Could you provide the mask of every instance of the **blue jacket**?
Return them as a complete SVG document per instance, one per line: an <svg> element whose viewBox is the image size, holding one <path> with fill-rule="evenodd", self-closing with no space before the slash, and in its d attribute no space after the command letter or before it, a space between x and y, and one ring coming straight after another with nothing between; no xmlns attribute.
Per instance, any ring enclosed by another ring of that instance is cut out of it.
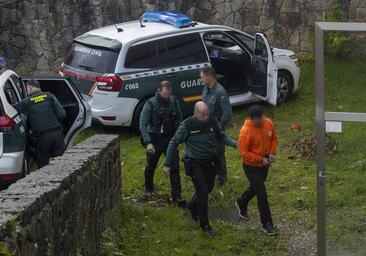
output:
<svg viewBox="0 0 366 256"><path fill-rule="evenodd" d="M203 100L209 108L210 117L217 119L222 130L225 130L225 127L231 118L232 110L227 92L222 85L217 82L212 88L205 87L202 94Z"/></svg>

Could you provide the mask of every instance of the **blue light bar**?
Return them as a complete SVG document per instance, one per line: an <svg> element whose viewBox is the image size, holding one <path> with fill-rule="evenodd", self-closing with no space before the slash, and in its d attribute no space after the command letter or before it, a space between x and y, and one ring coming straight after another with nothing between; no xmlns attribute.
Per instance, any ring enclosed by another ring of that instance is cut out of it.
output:
<svg viewBox="0 0 366 256"><path fill-rule="evenodd" d="M142 19L143 21L148 22L159 22L169 24L174 26L178 28L185 27L191 25L192 21L189 17L183 14L174 12L147 12L143 14Z"/></svg>
<svg viewBox="0 0 366 256"><path fill-rule="evenodd" d="M1 56L0 57L0 71L2 71L6 69L6 58Z"/></svg>

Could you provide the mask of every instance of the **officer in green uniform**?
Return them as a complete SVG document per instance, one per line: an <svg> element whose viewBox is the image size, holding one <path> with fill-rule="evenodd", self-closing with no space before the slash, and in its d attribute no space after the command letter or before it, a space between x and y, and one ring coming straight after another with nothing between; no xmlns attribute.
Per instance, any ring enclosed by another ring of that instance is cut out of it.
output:
<svg viewBox="0 0 366 256"><path fill-rule="evenodd" d="M35 80L29 80L27 83L27 91L29 96L16 104L15 108L20 112L26 115L28 124L31 147L34 148L34 152L33 156L39 169L49 163L49 157L59 156L63 154L65 149L64 138L61 121L66 117L66 112L55 96L48 92L43 92L41 91L39 82Z"/></svg>
<svg viewBox="0 0 366 256"><path fill-rule="evenodd" d="M170 141L179 125L182 121L182 116L180 107L178 102L174 96L172 96L172 89L170 81L162 81L158 93L146 102L143 108L140 118L140 130L142 137L142 142L146 147L147 152L146 154L147 164L145 168L145 189L148 196L152 196L154 191L153 182L155 169L160 157L163 153L165 154ZM170 176L172 200L181 207L184 206L185 202L181 197L181 184L179 170L179 155L176 151L174 164L172 167L172 171Z"/></svg>
<svg viewBox="0 0 366 256"><path fill-rule="evenodd" d="M198 220L201 228L207 235L212 236L214 231L209 224L208 217L208 195L213 189L217 172L215 166L218 159L217 143L218 139L222 143L233 147L237 147L237 142L229 137L225 136L220 128L217 119L209 117L209 111L207 105L201 101L196 103L193 117L192 116L182 122L170 143L167 152L165 164L163 168L165 173L169 174L176 160L175 153L179 144L185 142L185 155L183 159L187 175L191 177L195 189L195 193L187 206L191 211L192 218L196 221Z"/></svg>
<svg viewBox="0 0 366 256"><path fill-rule="evenodd" d="M226 91L223 86L218 83L215 78L215 71L213 67L206 67L201 70L200 75L202 82L205 86L202 94L203 100L207 105L209 110L210 116L218 120L221 131L225 131L225 128L230 119L232 114L232 110L227 92ZM217 181L220 186L224 185L227 179L227 172L225 154L225 146L218 141L218 152L219 156L218 173Z"/></svg>

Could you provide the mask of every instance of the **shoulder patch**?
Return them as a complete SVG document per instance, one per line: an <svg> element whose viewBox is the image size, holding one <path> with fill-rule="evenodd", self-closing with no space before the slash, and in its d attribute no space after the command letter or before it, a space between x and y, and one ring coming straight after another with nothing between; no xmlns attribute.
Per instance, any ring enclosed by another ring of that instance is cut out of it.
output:
<svg viewBox="0 0 366 256"><path fill-rule="evenodd" d="M37 103L45 101L45 100L48 96L47 94L44 94L36 96L30 98L31 101L35 103Z"/></svg>

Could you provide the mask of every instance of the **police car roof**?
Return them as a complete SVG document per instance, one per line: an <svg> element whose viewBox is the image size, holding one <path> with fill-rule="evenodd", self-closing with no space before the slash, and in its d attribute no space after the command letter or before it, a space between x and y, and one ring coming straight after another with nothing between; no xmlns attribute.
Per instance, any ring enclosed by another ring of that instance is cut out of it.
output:
<svg viewBox="0 0 366 256"><path fill-rule="evenodd" d="M106 38L117 40L123 44L140 39L158 36L176 32L182 32L193 31L205 28L215 27L219 27L224 28L224 26L215 26L197 22L195 26L188 27L184 28L178 28L168 24L156 22L143 22L144 27L140 27L140 21L136 20L138 21L133 21L124 23L116 24L117 27L123 29L123 32L118 32L115 26L116 25L112 25L92 30L85 34L90 35L100 36Z"/></svg>

